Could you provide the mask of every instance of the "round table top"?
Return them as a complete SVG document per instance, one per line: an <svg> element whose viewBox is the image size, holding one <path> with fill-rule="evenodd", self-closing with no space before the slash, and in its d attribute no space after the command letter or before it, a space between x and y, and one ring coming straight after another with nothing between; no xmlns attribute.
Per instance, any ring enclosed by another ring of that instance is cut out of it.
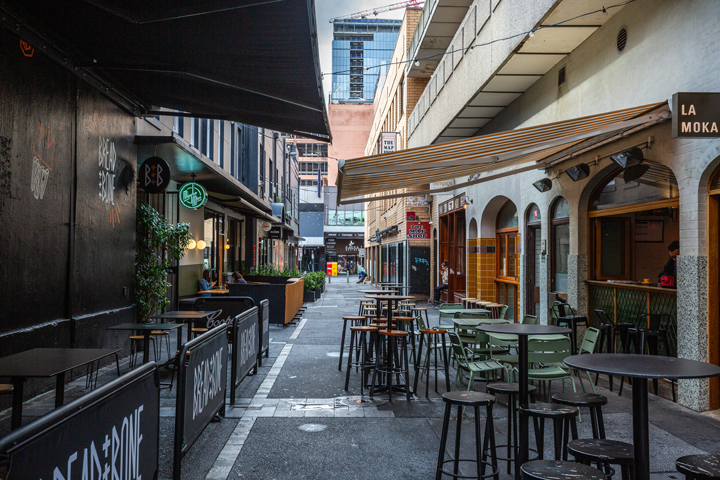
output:
<svg viewBox="0 0 720 480"><path fill-rule="evenodd" d="M488 333L512 334L521 336L536 335L548 335L567 334L571 333L571 330L567 328L548 325L529 325L518 323L509 323L511 324L489 325L482 325L477 327L477 329Z"/></svg>
<svg viewBox="0 0 720 480"><path fill-rule="evenodd" d="M385 294L387 295L392 293L393 291L392 289L386 290L370 289L372 290L358 290L359 293L370 294Z"/></svg>
<svg viewBox="0 0 720 480"><path fill-rule="evenodd" d="M386 295L378 294L380 295L367 295L366 298L372 298L378 300L406 300L412 299L416 298L412 296L398 295L394 294Z"/></svg>
<svg viewBox="0 0 720 480"><path fill-rule="evenodd" d="M720 376L720 367L712 364L686 359L671 357L652 355L622 354L599 354L568 356L564 362L570 367L593 372L619 376L656 379L663 378L675 379L686 378L704 378L716 376Z"/></svg>

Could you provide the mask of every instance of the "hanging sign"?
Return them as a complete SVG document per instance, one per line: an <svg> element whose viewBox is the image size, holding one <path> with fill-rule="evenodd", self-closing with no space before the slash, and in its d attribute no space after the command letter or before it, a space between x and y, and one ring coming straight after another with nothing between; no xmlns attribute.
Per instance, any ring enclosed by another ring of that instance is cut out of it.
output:
<svg viewBox="0 0 720 480"><path fill-rule="evenodd" d="M195 210L203 206L207 201L207 192L200 184L193 182L187 182L179 190L179 200L182 206L186 208Z"/></svg>
<svg viewBox="0 0 720 480"><path fill-rule="evenodd" d="M429 222L406 222L406 238L411 239L429 239L430 226Z"/></svg>
<svg viewBox="0 0 720 480"><path fill-rule="evenodd" d="M261 225L262 230L265 232L269 232L272 228L272 224L269 222L262 222Z"/></svg>
<svg viewBox="0 0 720 480"><path fill-rule="evenodd" d="M720 93L675 93L672 98L672 138L720 138L719 126L720 122Z"/></svg>
<svg viewBox="0 0 720 480"><path fill-rule="evenodd" d="M272 226L270 230L269 231L269 238L274 239L282 239L282 230L281 226Z"/></svg>
<svg viewBox="0 0 720 480"><path fill-rule="evenodd" d="M153 194L160 193L166 190L171 180L171 173L170 168L166 161L159 157L154 156L147 159L142 163L138 177L140 186L145 192Z"/></svg>
<svg viewBox="0 0 720 480"><path fill-rule="evenodd" d="M382 132L380 135L380 143L379 147L380 153L388 153L396 151L397 133L391 132Z"/></svg>

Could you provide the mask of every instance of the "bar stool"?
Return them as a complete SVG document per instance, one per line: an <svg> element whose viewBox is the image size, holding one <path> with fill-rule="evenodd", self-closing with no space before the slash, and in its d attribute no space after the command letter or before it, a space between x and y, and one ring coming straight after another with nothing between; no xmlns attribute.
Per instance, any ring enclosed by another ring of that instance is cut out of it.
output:
<svg viewBox="0 0 720 480"><path fill-rule="evenodd" d="M556 327L564 325L571 329L572 351L573 355L577 354L577 338L577 326L583 324L587 329L589 326L588 320L586 316L578 316L572 307L564 303L556 301L551 308L551 312L554 317Z"/></svg>
<svg viewBox="0 0 720 480"><path fill-rule="evenodd" d="M567 448L574 457L577 462L589 465L594 462L598 468L604 467L607 478L612 478L615 472L609 465L620 465L622 480L632 480L634 476L633 444L613 440L603 439L576 439L568 443Z"/></svg>
<svg viewBox="0 0 720 480"><path fill-rule="evenodd" d="M170 347L170 331L155 330L151 331L151 335L157 338L156 351L155 349L156 358L160 359L161 354L163 339L165 339L167 355L169 360L171 358Z"/></svg>
<svg viewBox="0 0 720 480"><path fill-rule="evenodd" d="M517 413L517 401L519 394L519 383L491 383L486 386L486 391L491 394L497 397L498 393L508 395L507 406L508 404L508 416L507 433L508 443L504 445L498 445L498 448L506 447L507 453L507 457L498 459L507 462L507 473L511 474L511 464L517 456L517 449L519 445ZM532 385L528 385L528 391L531 397L534 402L534 393L538 387Z"/></svg>
<svg viewBox="0 0 720 480"><path fill-rule="evenodd" d="M375 306L375 302L372 300L360 300L358 315L363 315L366 313L365 310L366 308L373 307Z"/></svg>
<svg viewBox="0 0 720 480"><path fill-rule="evenodd" d="M492 395L473 391L456 391L443 394L443 400L446 405L436 472L436 480L441 480L443 475L455 478L475 478L480 479L492 476L495 480L499 479L493 421L492 409L495 399ZM460 459L461 428L463 416L463 412L466 407L474 409L476 459ZM457 406L457 422L455 438L454 458L445 459L445 454L452 406ZM464 476L459 474L459 465L462 462L476 463L476 476ZM486 422L484 440L482 439L480 421L480 409L483 405L486 410ZM443 469L445 464L453 461L453 468L452 473ZM492 472L486 475L485 471L487 466L491 466ZM490 460L488 463L488 448L490 452Z"/></svg>
<svg viewBox="0 0 720 480"><path fill-rule="evenodd" d="M398 386L396 387L401 387L400 382L400 374L404 375L405 379L404 387L407 399L410 402L409 372L408 361L407 342L408 332L399 330L382 329L384 330L378 330L376 337L375 354L375 363L371 385L370 396L374 396L377 374L386 377L390 403L392 401L393 383L392 376L396 374ZM384 355L385 365L382 365L381 343L385 346ZM398 351L397 341L398 337L402 342L400 351ZM401 353L404 361L399 360Z"/></svg>
<svg viewBox="0 0 720 480"><path fill-rule="evenodd" d="M378 331L378 328L366 326L351 326L351 332L345 384L345 390L347 391L349 386L350 372L353 366L360 369L361 385L361 397L364 393L364 389L366 372L372 364L368 362L368 346L367 335ZM358 355L358 349L355 349L355 362L352 361L353 348L357 339L357 346L359 347L360 355Z"/></svg>
<svg viewBox="0 0 720 480"><path fill-rule="evenodd" d="M602 415L602 406L606 405L608 400L605 396L597 394L581 392L567 392L557 393L552 395L553 402L564 405L572 406L578 408L586 406L589 410L592 427L593 439L605 439L605 432L604 423Z"/></svg>
<svg viewBox="0 0 720 480"><path fill-rule="evenodd" d="M193 327L195 328L191 328L191 332L192 338L196 338L201 335L209 331L209 329L204 327Z"/></svg>
<svg viewBox="0 0 720 480"><path fill-rule="evenodd" d="M129 364L131 370L135 368L136 358L138 354L141 350L138 345L142 344L145 338L143 335L132 335L128 337L131 342L131 355L130 359ZM156 353L155 342L154 336L150 335L147 340L152 344L153 353Z"/></svg>
<svg viewBox="0 0 720 480"><path fill-rule="evenodd" d="M605 480L605 474L601 471L586 465L567 461L539 460L524 463L521 468L521 478L525 480L576 480L580 479L587 480Z"/></svg>
<svg viewBox="0 0 720 480"><path fill-rule="evenodd" d="M551 403L539 403L530 403L527 408L520 407L520 412L524 411L533 419L535 426L535 435L538 455L538 459L542 460L544 455L544 427L545 419L553 420L555 460L560 460L562 455L562 460L567 460L567 445L570 435L574 440L578 438L576 419L579 413L578 409L575 407ZM539 428L536 420L539 419Z"/></svg>
<svg viewBox="0 0 720 480"><path fill-rule="evenodd" d="M686 480L703 480L720 479L720 455L690 455L682 457L676 460L676 469L681 473L685 475Z"/></svg>
<svg viewBox="0 0 720 480"><path fill-rule="evenodd" d="M341 340L340 357L339 361L338 370L341 371L343 357L345 346L345 340L347 329L347 325L349 321L351 324L351 326L357 324L357 322L365 322L365 316L342 316L343 323L343 327Z"/></svg>
<svg viewBox="0 0 720 480"><path fill-rule="evenodd" d="M420 332L418 354L415 363L415 376L413 389L413 393L417 395L417 387L419 379L422 375L419 371L423 370L426 377L426 398L429 397L429 386L430 370L435 371L435 392L437 393L438 376L437 374L438 370L443 369L445 374L446 384L446 391L450 392L449 367L445 335L448 330L432 328L422 328L418 331ZM423 344L427 344L426 359L424 365L422 365ZM442 364L438 363L437 349L442 349ZM434 351L434 362L431 366L430 356Z"/></svg>
<svg viewBox="0 0 720 480"><path fill-rule="evenodd" d="M475 300L478 300L475 298L465 297L467 298L461 298L461 303L463 304L464 308L474 308L474 303ZM473 306L469 306L472 305L473 305Z"/></svg>
<svg viewBox="0 0 720 480"><path fill-rule="evenodd" d="M415 334L414 324L415 318L410 316L394 316L393 319L395 328L399 330L408 332L410 337L411 357L412 362L415 363L416 359Z"/></svg>

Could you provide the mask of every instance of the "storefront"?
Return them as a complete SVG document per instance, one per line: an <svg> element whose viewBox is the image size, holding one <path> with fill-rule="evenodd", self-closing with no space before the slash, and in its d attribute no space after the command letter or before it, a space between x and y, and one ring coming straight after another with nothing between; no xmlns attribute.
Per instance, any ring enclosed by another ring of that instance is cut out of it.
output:
<svg viewBox="0 0 720 480"><path fill-rule="evenodd" d="M338 274L345 275L348 271L350 275L354 275L358 273L358 263L361 259L360 254L363 247L363 235L361 232L355 233L346 233L326 232L325 237L326 263L337 262L337 268Z"/></svg>
<svg viewBox="0 0 720 480"><path fill-rule="evenodd" d="M448 289L442 292L441 299L447 302L454 303L458 299L466 296L466 272L465 268L466 258L466 238L465 207L461 201L463 193L439 205L440 241L437 269L446 260L448 264ZM438 278L438 284L442 281Z"/></svg>

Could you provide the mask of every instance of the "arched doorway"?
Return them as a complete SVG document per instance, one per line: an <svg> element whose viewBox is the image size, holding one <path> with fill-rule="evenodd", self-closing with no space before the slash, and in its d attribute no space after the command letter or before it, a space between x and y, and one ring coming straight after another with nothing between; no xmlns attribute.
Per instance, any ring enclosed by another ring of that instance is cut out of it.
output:
<svg viewBox="0 0 720 480"><path fill-rule="evenodd" d="M441 299L450 303L454 303L456 297L466 297L466 236L465 205L461 203L462 194L439 205L440 240L439 245L439 262L448 261L448 289L442 292Z"/></svg>
<svg viewBox="0 0 720 480"><path fill-rule="evenodd" d="M720 365L720 241L720 166L713 173L708 184L707 215L708 278L708 361L713 364ZM710 380L709 397L709 409L714 410L720 408L720 379L714 378Z"/></svg>
<svg viewBox="0 0 720 480"><path fill-rule="evenodd" d="M496 228L496 273L495 277L496 289L496 302L508 306L507 319L518 319L518 308L519 300L518 296L519 276L519 256L517 255L519 243L519 226L517 209L512 201L508 200L501 208L497 215Z"/></svg>
<svg viewBox="0 0 720 480"><path fill-rule="evenodd" d="M527 208L526 221L526 233L525 250L526 254L525 293L525 313L531 315L538 315L540 310L540 273L542 246L541 245L541 215L540 210L537 205L532 204Z"/></svg>

